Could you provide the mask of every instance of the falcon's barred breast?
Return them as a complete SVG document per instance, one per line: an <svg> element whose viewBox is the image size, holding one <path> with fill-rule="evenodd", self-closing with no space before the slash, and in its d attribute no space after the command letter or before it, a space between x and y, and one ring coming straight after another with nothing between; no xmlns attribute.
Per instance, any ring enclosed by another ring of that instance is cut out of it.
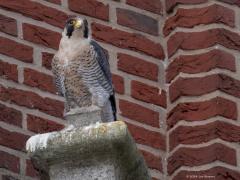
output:
<svg viewBox="0 0 240 180"><path fill-rule="evenodd" d="M58 52L55 55L52 62L52 71L55 76L55 80L58 91L66 98L65 108L65 112L75 108L89 107L93 105L100 107L102 111L102 117L103 121L112 121L116 120L116 109L114 91L108 59L108 57L101 46L96 42L88 37L88 28L87 21L78 17L68 19L64 29L60 43Z"/></svg>

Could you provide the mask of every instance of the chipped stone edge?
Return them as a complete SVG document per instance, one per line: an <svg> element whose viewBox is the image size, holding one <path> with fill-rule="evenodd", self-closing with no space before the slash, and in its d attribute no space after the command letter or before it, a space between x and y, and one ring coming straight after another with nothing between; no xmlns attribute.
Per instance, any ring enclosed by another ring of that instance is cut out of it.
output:
<svg viewBox="0 0 240 180"><path fill-rule="evenodd" d="M33 136L27 141L26 146L29 155L33 161L34 165L41 170L45 172L48 172L50 166L56 164L64 163L68 161L75 160L88 160L100 156L106 156L113 157L119 161L120 165L124 170L125 176L128 176L128 179L133 179L130 177L145 177L144 180L151 179L146 165L142 156L139 152L134 141L132 137L128 131L127 126L124 122L120 121L105 123L96 123L96 124L84 127L74 127L65 129L61 131L43 134L40 134ZM138 169L133 172L132 169L136 169L136 165Z"/></svg>

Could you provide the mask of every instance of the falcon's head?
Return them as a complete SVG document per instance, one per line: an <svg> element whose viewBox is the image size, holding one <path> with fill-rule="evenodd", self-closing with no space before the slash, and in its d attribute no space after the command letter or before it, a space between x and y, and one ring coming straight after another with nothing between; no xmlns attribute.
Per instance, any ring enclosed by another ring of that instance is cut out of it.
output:
<svg viewBox="0 0 240 180"><path fill-rule="evenodd" d="M67 37L68 35L68 38L70 38L74 35L75 37L84 38L88 38L88 24L87 20L79 17L73 17L69 18L66 22L64 32Z"/></svg>

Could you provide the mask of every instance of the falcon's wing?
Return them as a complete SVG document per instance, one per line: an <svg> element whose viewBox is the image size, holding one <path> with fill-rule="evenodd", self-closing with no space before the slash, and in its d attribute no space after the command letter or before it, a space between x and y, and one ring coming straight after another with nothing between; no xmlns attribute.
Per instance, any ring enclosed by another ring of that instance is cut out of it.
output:
<svg viewBox="0 0 240 180"><path fill-rule="evenodd" d="M65 87L63 86L64 82L63 84L64 80L64 76L62 75L61 75L60 71L61 73L61 69L58 68L60 68L58 64L59 60L58 56L56 55L55 55L52 60L52 71L54 75L54 79L57 90L60 95L64 96L65 92Z"/></svg>
<svg viewBox="0 0 240 180"><path fill-rule="evenodd" d="M105 76L109 83L111 83L112 88L113 88L112 84L112 79L110 69L109 61L108 56L101 47L101 46L94 41L91 41L91 43L94 47L96 52L97 52L98 56L97 55L97 60ZM116 110L117 112L116 105L115 95L114 88L113 91L109 98L109 100L111 104L114 117L114 120L117 120L116 115Z"/></svg>
<svg viewBox="0 0 240 180"><path fill-rule="evenodd" d="M104 51L102 47L96 42L92 40L91 39L90 45L93 46L97 56L96 55L96 59L104 75L111 86L112 86L112 80L111 76L110 67L108 60L108 56Z"/></svg>
<svg viewBox="0 0 240 180"><path fill-rule="evenodd" d="M111 102L112 110L115 117L116 111L116 107L114 94L114 90L113 88L111 75L110 68L107 55L105 54L103 49L96 42L91 40L90 43L84 52L82 52L81 57L78 58L86 58L88 62L87 61L85 65L83 64L82 64L79 70L79 72L85 82L88 86L90 90L93 94L97 94L97 96L102 98L103 99L99 101L101 105L103 103L104 103L108 100Z"/></svg>

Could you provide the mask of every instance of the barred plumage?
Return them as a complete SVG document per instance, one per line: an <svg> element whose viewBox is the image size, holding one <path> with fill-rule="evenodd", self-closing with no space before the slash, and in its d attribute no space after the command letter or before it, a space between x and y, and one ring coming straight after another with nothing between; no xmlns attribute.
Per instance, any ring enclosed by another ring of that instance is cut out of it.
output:
<svg viewBox="0 0 240 180"><path fill-rule="evenodd" d="M59 51L55 55L52 62L52 66L53 72L55 76L56 85L58 90L66 99L65 108L65 112L67 112L71 109L78 107L87 107L93 105L99 106L102 110L103 121L111 121L116 120L116 108L115 103L114 92L108 60L108 56L104 52L104 51L99 44L89 38L86 38L86 27L78 28L69 28L74 31L69 33L67 28L71 25L67 24L63 33L59 48ZM76 22L81 23L86 26L86 22L80 18L74 18L71 20ZM70 20L68 23L72 21Z"/></svg>

